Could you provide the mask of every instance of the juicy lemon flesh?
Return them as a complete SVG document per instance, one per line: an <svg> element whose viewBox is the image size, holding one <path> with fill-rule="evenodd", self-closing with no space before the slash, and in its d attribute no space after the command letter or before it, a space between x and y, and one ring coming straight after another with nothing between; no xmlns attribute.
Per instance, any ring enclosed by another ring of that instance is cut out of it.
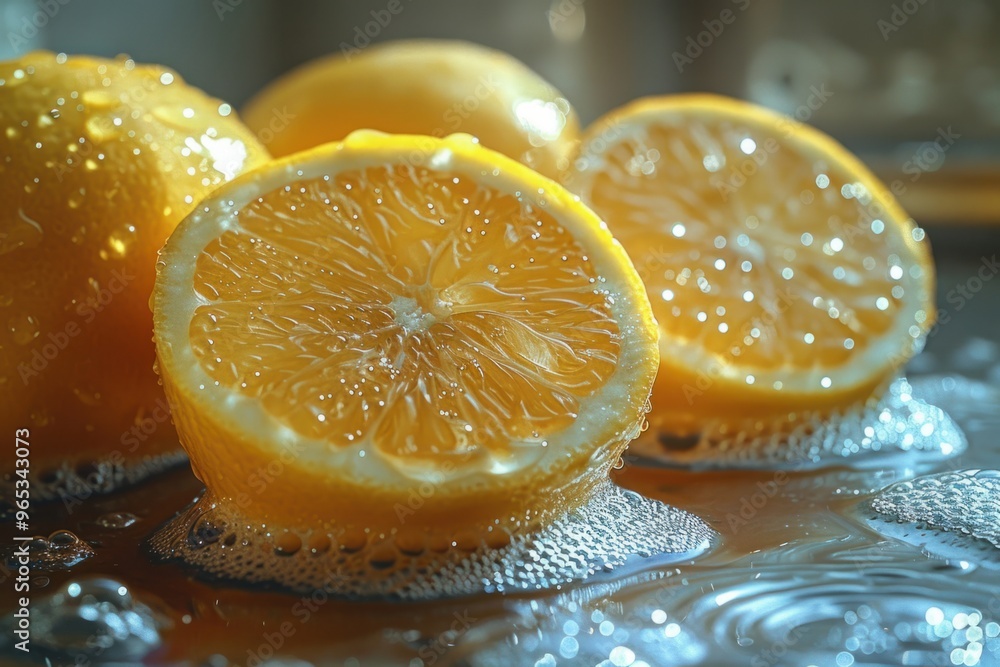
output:
<svg viewBox="0 0 1000 667"><path fill-rule="evenodd" d="M923 236L869 172L832 142L798 137L803 129L766 112L745 113L748 106L708 98L690 108L665 110L635 122L610 121L621 138L599 155L588 154L586 144L575 168L593 175L569 174L570 187L583 182L582 197L602 216L636 262L661 329L661 370L654 390L651 423L666 431L693 432L707 419L770 419L806 410L827 409L869 397L912 353L934 317L929 298L934 273ZM870 350L875 346L884 353L872 362Z"/></svg>
<svg viewBox="0 0 1000 667"><path fill-rule="evenodd" d="M515 442L540 446L546 434L572 424L581 398L599 389L617 366L619 333L585 252L547 212L526 210L514 197L478 185L470 179L399 165L341 173L332 179L304 181L267 193L239 212L239 227L214 240L197 259L196 290L208 303L197 308L190 327L191 346L211 379L259 401L267 411L300 435L342 448L364 441L390 457L437 459L485 448L502 454Z"/></svg>
<svg viewBox="0 0 1000 667"><path fill-rule="evenodd" d="M0 426L7 432L27 428L32 434L33 473L64 465L91 473L95 461L111 460L116 466L142 462L143 457L181 450L153 366L155 352L151 342L152 319L149 307L156 254L174 227L208 191L271 158L225 104L188 85L172 70L123 58L114 60L38 52L0 64L0 263Z"/></svg>
<svg viewBox="0 0 1000 667"><path fill-rule="evenodd" d="M656 328L642 284L623 250L592 211L559 185L460 134L444 139L360 132L343 141L271 163L210 196L175 232L162 251L153 303L159 369L185 449L215 503L253 523L299 531L355 529L376 535L418 530L450 542L458 534L486 536L533 528L588 500L642 426L659 357Z"/></svg>

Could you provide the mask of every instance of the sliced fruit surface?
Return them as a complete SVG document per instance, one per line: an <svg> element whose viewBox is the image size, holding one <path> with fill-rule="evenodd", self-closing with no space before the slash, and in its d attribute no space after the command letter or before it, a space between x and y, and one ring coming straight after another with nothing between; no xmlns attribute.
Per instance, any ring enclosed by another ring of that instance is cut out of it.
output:
<svg viewBox="0 0 1000 667"><path fill-rule="evenodd" d="M177 228L161 255L153 304L159 367L196 473L220 499L245 499L247 515L305 528L329 521L388 531L400 527L399 508L419 504L419 525L490 527L581 502L639 432L657 363L656 330L642 285L626 255L595 215L559 185L461 135L442 139L359 131L342 142L277 161L219 191ZM264 478L259 490L248 480Z"/></svg>
<svg viewBox="0 0 1000 667"><path fill-rule="evenodd" d="M826 411L870 398L917 351L934 319L934 269L924 231L915 225L886 189L857 158L822 132L745 102L707 95L658 97L638 101L608 115L586 130L579 154L562 180L600 215L630 254L646 286L660 329L661 368L654 390L650 423L663 433L695 433L706 420L771 420L810 411Z"/></svg>
<svg viewBox="0 0 1000 667"><path fill-rule="evenodd" d="M249 126L256 131L276 157L342 139L357 129L372 129L387 132L442 136L459 131L477 136L483 144L552 177L563 169L579 135L579 123L575 112L565 97L539 75L509 54L466 42L443 40L408 40L375 45L361 51L331 55L306 64L269 85L247 105L244 114Z"/></svg>
<svg viewBox="0 0 1000 667"><path fill-rule="evenodd" d="M181 452L153 369L152 320L148 304L153 284L156 253L174 227L206 193L240 173L271 158L225 102L207 96L166 67L138 64L129 58L103 59L38 51L0 63L0 399L0 425L6 433L28 428L32 441L32 472L55 481L33 483L32 498L55 494L63 473L92 478L95 461L111 459L116 467L167 451ZM94 479L86 479L85 496L96 489Z"/></svg>

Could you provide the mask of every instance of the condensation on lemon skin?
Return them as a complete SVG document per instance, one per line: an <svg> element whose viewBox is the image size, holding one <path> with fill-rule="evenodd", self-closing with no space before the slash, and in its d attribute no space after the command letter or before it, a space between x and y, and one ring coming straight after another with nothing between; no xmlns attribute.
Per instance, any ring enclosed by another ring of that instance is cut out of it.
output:
<svg viewBox="0 0 1000 667"><path fill-rule="evenodd" d="M430 599L484 593L544 590L618 570L644 558L657 558L658 563L688 560L708 551L716 542L717 534L697 516L619 488L605 479L586 504L565 514L549 517L534 529L499 528L483 537L470 533L447 533L401 528L388 537L353 527L336 530L290 531L261 525L207 496L155 534L150 543L156 557L187 563L206 577L249 584L271 585L292 591L324 590L334 595L357 598Z"/></svg>
<svg viewBox="0 0 1000 667"><path fill-rule="evenodd" d="M365 169L288 185L260 197L238 211L238 225L210 244L199 258L194 287L209 302L197 309L190 327L192 346L208 376L240 393L263 400L268 410L302 435L325 440L337 448L369 443L384 456L406 459L447 455L469 457L484 449L502 462L515 446L547 447L546 434L570 427L583 399L599 390L615 371L623 334L610 313L613 297L581 247L550 213L514 195L502 194L460 176L403 165Z"/></svg>
<svg viewBox="0 0 1000 667"><path fill-rule="evenodd" d="M163 400L154 374L134 371L151 365L150 316L146 301L152 288L154 255L178 221L210 190L268 157L251 133L231 116L231 108L186 85L178 75L162 67L138 65L127 56L112 60L36 52L0 64L0 396L5 406L0 425L30 429L39 441L37 456L33 471L59 464L61 442L73 467L102 466L106 451L137 460L129 464L132 472L155 469L140 458L179 446L169 423L159 422L155 434L143 433L141 448L121 440ZM51 485L36 479L38 490Z"/></svg>

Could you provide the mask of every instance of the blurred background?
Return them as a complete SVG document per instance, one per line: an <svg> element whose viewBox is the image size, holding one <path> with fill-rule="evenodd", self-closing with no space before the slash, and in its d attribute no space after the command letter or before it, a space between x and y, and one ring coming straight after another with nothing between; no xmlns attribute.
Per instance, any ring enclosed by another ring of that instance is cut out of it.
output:
<svg viewBox="0 0 1000 667"><path fill-rule="evenodd" d="M1000 0L846 0L822 3L803 0L441 0L171 0L0 0L0 58L12 57L34 48L109 56L128 54L136 60L170 65L192 83L239 107L264 85L295 66L321 55L363 48L371 43L417 37L466 39L510 52L555 84L577 108L584 123L638 96L689 91L717 92L757 102L824 129L861 156L883 178L918 222L929 229L939 269L939 304L947 310L951 291L981 277L1000 241ZM955 313L929 349L949 350L974 332L982 353L997 353L1000 282L982 279L970 307ZM388 3L398 1L400 9L386 21ZM977 366L975 354L960 365Z"/></svg>
<svg viewBox="0 0 1000 667"><path fill-rule="evenodd" d="M944 221L978 224L1000 221L1000 0L850 0L822 3L797 0L504 0L399 0L401 11L380 23L389 0L326 1L310 0L0 0L0 57L11 57L33 48L111 56L125 53L137 60L171 65L192 83L239 107L257 90L282 73L317 56L387 40L421 37L466 39L510 52L554 83L577 108L585 123L637 96L686 91L711 91L748 99L800 118L829 132L859 154L890 184L898 180L898 195L910 212L926 225Z"/></svg>

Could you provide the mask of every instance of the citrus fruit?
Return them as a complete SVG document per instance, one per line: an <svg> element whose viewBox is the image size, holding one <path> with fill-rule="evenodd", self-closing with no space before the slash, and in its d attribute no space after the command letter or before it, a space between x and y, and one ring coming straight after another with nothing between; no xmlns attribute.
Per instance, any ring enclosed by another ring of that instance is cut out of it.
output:
<svg viewBox="0 0 1000 667"><path fill-rule="evenodd" d="M304 65L271 84L248 104L243 114L248 125L259 134L276 158L346 137L351 131L368 128L387 132L441 136L458 131L477 136L483 144L554 178L562 167L580 132L576 114L564 96L529 68L506 53L463 42L438 40L388 42L355 52L327 56Z"/></svg>
<svg viewBox="0 0 1000 667"><path fill-rule="evenodd" d="M665 433L692 434L709 418L731 423L792 417L802 412L822 412L866 400L884 386L920 345L935 316L933 305L934 271L926 237L864 165L833 140L817 130L751 104L707 94L643 99L611 113L586 130L580 151L562 181L597 212L628 251L644 281L660 328L661 367L653 394L650 424Z"/></svg>
<svg viewBox="0 0 1000 667"><path fill-rule="evenodd" d="M37 52L0 63L0 325L0 425L5 433L30 429L31 467L37 475L58 463L62 471L46 471L45 479L58 487L60 474L97 474L91 463L108 458L119 473L127 460L136 463L168 450L181 452L153 369L152 322L148 301L152 289L156 252L176 224L207 192L245 169L269 159L265 150L224 104L185 84L176 72L157 66L138 65L128 58L113 60ZM47 490L36 480L31 497L43 496ZM104 487L111 481L105 475L93 484Z"/></svg>
<svg viewBox="0 0 1000 667"><path fill-rule="evenodd" d="M428 141L427 137L360 131L339 142L269 164L216 191L177 228L161 253L153 299L158 366L194 470L221 504L265 525L307 530L330 523L389 533L404 525L428 531L489 530L581 504L640 430L657 362L656 330L642 285L626 255L593 213L559 185L462 135Z"/></svg>

